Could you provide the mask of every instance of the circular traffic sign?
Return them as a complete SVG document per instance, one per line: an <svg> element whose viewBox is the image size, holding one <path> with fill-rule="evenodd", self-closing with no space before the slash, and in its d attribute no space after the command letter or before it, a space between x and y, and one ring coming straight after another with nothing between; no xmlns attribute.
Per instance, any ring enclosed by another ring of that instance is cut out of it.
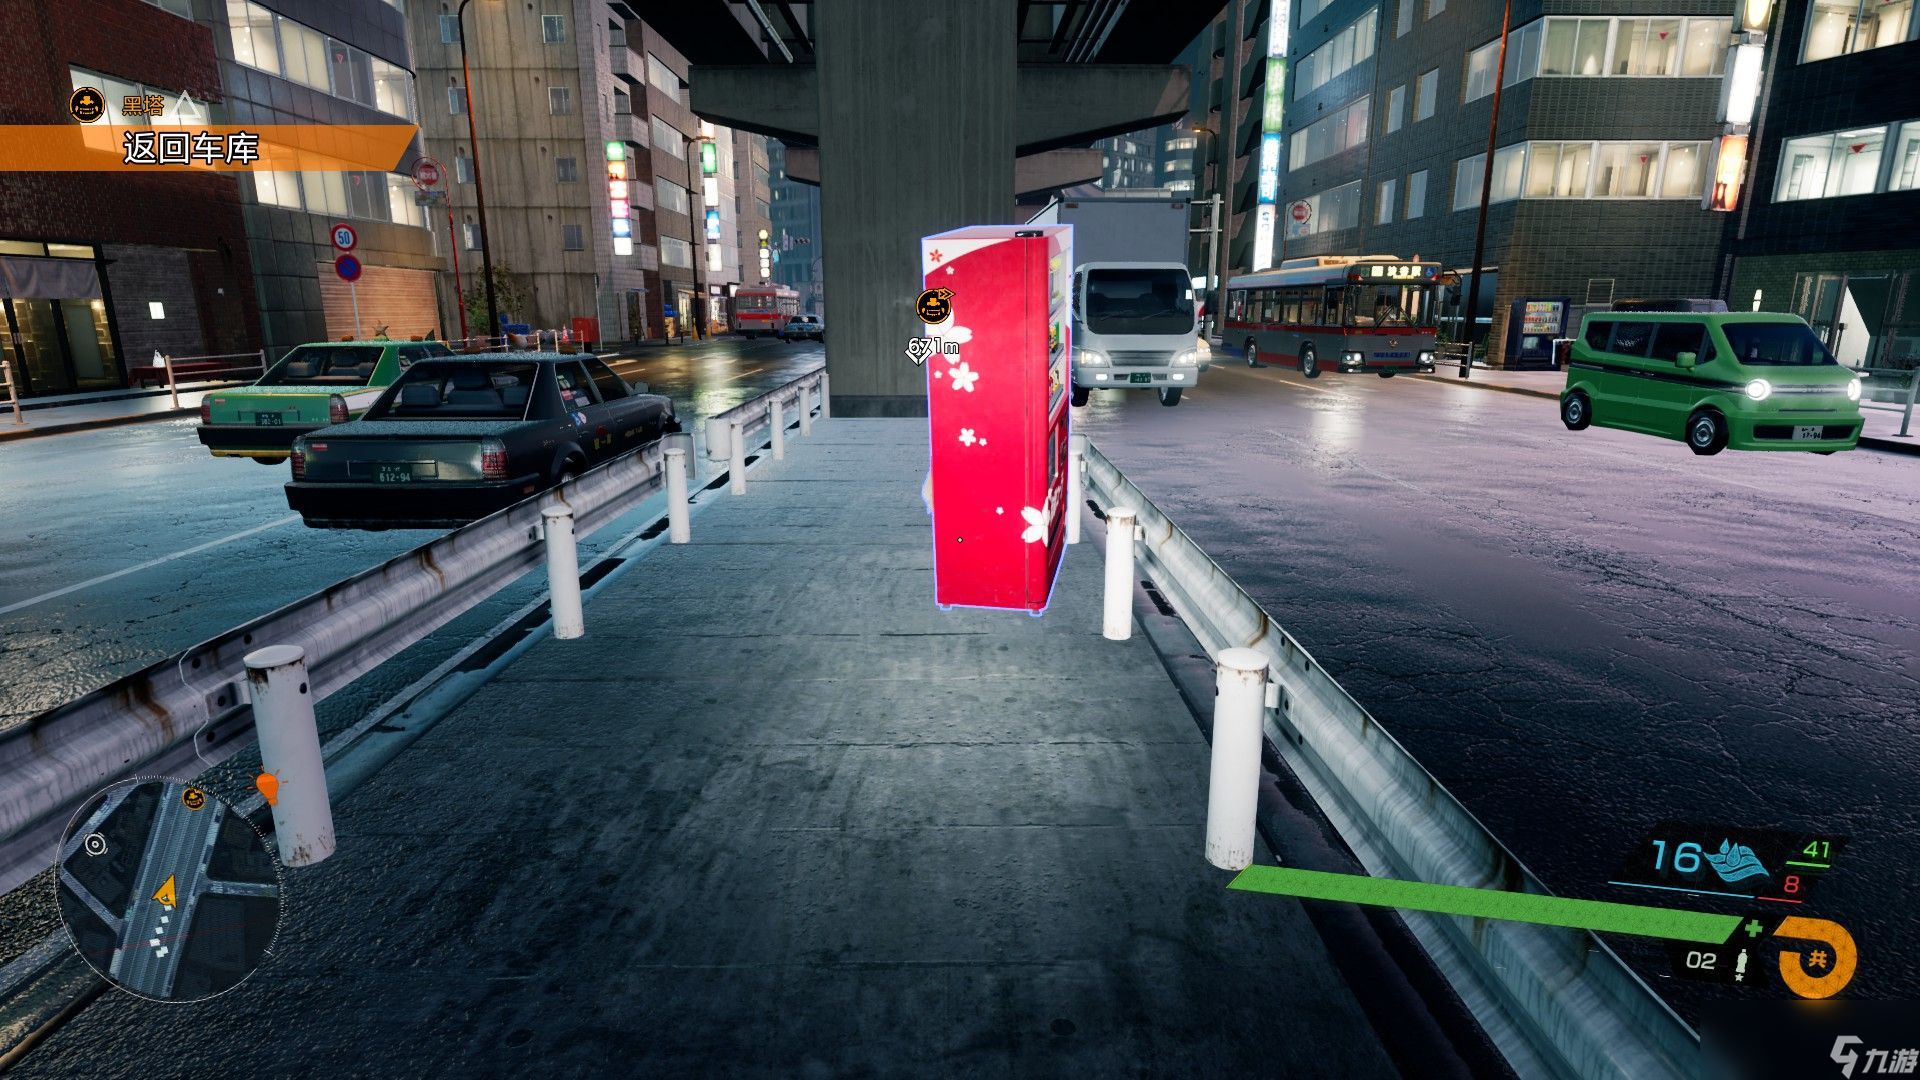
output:
<svg viewBox="0 0 1920 1080"><path fill-rule="evenodd" d="M424 189L438 187L443 177L443 171L439 162L431 157L421 156L413 165L412 176L417 186Z"/></svg>
<svg viewBox="0 0 1920 1080"><path fill-rule="evenodd" d="M351 226L345 223L335 223L331 229L331 235L333 246L344 252L353 250L357 243L357 233Z"/></svg>
<svg viewBox="0 0 1920 1080"><path fill-rule="evenodd" d="M336 259L335 268L337 276L346 282L354 282L362 275L362 267L360 262L355 256L348 254L343 254Z"/></svg>
<svg viewBox="0 0 1920 1080"><path fill-rule="evenodd" d="M1289 207L1289 213L1292 220L1297 223L1304 223L1310 219L1312 211L1310 204L1304 201L1296 201Z"/></svg>

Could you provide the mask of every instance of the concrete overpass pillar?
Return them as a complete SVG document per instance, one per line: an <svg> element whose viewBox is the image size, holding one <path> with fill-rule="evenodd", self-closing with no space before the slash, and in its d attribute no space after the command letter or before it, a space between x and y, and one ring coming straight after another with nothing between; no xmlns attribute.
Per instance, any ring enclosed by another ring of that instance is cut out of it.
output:
<svg viewBox="0 0 1920 1080"><path fill-rule="evenodd" d="M811 15L816 45L824 286L828 326L827 362L835 417L924 416L927 408L924 370L907 361L903 349L920 328L912 306L921 286L918 239L924 235L971 224L1006 223L1015 199L1017 60L1015 0L968 0L964 3L901 3L897 0L816 0Z"/></svg>

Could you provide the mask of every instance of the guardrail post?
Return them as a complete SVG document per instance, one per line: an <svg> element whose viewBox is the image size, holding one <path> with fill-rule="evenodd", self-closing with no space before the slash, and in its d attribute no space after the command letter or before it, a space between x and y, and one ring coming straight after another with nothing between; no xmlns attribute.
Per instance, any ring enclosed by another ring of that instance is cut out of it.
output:
<svg viewBox="0 0 1920 1080"><path fill-rule="evenodd" d="M1081 520L1083 497L1083 478L1087 437L1083 434L1070 434L1066 484L1066 504L1064 508L1067 544L1078 544L1081 539Z"/></svg>
<svg viewBox="0 0 1920 1080"><path fill-rule="evenodd" d="M812 408L810 400L811 388L808 383L802 383L798 390L797 401L799 413L800 432L803 437L810 437L812 426Z"/></svg>
<svg viewBox="0 0 1920 1080"><path fill-rule="evenodd" d="M821 401L821 420L831 419L830 396L830 377L827 373L823 372L820 377L819 385Z"/></svg>
<svg viewBox="0 0 1920 1080"><path fill-rule="evenodd" d="M551 608L555 637L561 639L577 639L584 635L584 622L572 508L554 505L541 511L546 551Z"/></svg>
<svg viewBox="0 0 1920 1080"><path fill-rule="evenodd" d="M687 454L685 448L671 447L664 450L668 505L669 537L671 544L687 544L690 540L690 528L688 504Z"/></svg>
<svg viewBox="0 0 1920 1080"><path fill-rule="evenodd" d="M738 419L729 424L729 460L730 492L735 495L742 495L746 493L745 462L745 445L744 426Z"/></svg>
<svg viewBox="0 0 1920 1080"><path fill-rule="evenodd" d="M295 867L313 865L334 852L336 843L304 651L294 645L272 645L247 653L244 659L264 775L272 775L275 785L260 784L270 806L279 856L284 864Z"/></svg>
<svg viewBox="0 0 1920 1080"><path fill-rule="evenodd" d="M163 354L163 359L170 395L171 408L177 410L181 407L177 390L177 384L171 354Z"/></svg>
<svg viewBox="0 0 1920 1080"><path fill-rule="evenodd" d="M1128 640L1131 634L1134 545L1136 529L1136 511L1126 507L1112 507L1107 512L1107 531L1104 592L1103 635L1107 640Z"/></svg>
<svg viewBox="0 0 1920 1080"><path fill-rule="evenodd" d="M1225 870L1242 870L1252 863L1261 765L1262 735L1268 668L1266 656L1248 648L1227 648L1216 657L1216 696L1214 701L1208 811L1206 823L1205 856L1210 864Z"/></svg>
<svg viewBox="0 0 1920 1080"><path fill-rule="evenodd" d="M783 403L779 395L775 394L770 400L769 409L772 455L775 460L783 460L785 456Z"/></svg>
<svg viewBox="0 0 1920 1080"><path fill-rule="evenodd" d="M1898 437L1909 437L1909 426L1917 395L1920 394L1920 369L1913 369L1908 372L1908 394L1900 429L1897 433ZM17 411L17 393L16 395L16 413Z"/></svg>
<svg viewBox="0 0 1920 1080"><path fill-rule="evenodd" d="M0 379L4 380L9 396L13 421L17 425L24 425L21 409L19 392L14 382L10 361L0 359Z"/></svg>

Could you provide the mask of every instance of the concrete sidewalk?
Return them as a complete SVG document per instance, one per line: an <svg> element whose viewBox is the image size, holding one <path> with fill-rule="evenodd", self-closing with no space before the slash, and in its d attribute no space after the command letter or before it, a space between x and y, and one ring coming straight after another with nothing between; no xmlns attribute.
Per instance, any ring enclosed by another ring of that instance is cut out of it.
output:
<svg viewBox="0 0 1920 1080"><path fill-rule="evenodd" d="M1444 380L1492 390L1514 393L1557 401L1566 384L1565 371L1520 371L1474 367L1468 380L1460 380L1456 366L1443 368L1430 375L1417 375L1413 377ZM1898 436L1902 414L1879 408L1862 407L1863 431L1859 443L1864 447L1908 454L1920 454L1920 438ZM1910 431L1920 432L1920 420L1916 420Z"/></svg>
<svg viewBox="0 0 1920 1080"><path fill-rule="evenodd" d="M754 469L747 496L723 496L695 520L694 544L657 549L588 604L586 639L542 642L335 809L341 847L325 864L287 873L289 904L272 957L247 983L206 1004L161 1006L111 992L54 1033L15 1069L18 1076L214 1074L457 1077L492 1075L970 1076L1251 1075L1382 1077L1398 1075L1298 902L1225 890L1227 876L1202 860L1209 749L1148 641L1108 642L1100 636L1101 563L1096 544L1072 547L1046 616L934 608L927 518L918 494L927 459L923 421L833 420L788 441L789 460Z"/></svg>
<svg viewBox="0 0 1920 1080"><path fill-rule="evenodd" d="M180 408L175 408L164 388L157 393L130 392L127 396L78 401L72 404L36 404L31 398L23 402L23 424L15 424L10 409L0 406L0 441L27 438L187 416L197 415L199 403L205 393L246 384L225 382L183 385L179 392Z"/></svg>

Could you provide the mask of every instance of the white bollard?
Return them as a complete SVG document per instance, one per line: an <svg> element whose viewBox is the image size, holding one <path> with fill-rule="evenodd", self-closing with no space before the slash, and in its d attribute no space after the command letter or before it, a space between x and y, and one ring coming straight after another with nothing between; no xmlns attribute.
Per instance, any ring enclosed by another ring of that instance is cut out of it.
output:
<svg viewBox="0 0 1920 1080"><path fill-rule="evenodd" d="M706 455L709 460L716 462L727 460L730 452L728 431L731 421L723 418L716 417L707 419L705 426Z"/></svg>
<svg viewBox="0 0 1920 1080"><path fill-rule="evenodd" d="M278 786L260 785L264 794L268 794L279 857L286 866L299 867L321 862L335 851L336 841L303 648L291 645L269 645L244 656L263 774L271 774Z"/></svg>
<svg viewBox="0 0 1920 1080"><path fill-rule="evenodd" d="M819 382L821 405L821 420L831 419L830 396L830 376L823 372L820 377Z"/></svg>
<svg viewBox="0 0 1920 1080"><path fill-rule="evenodd" d="M690 528L688 503L687 452L681 447L671 447L664 450L668 503L669 537L671 544L687 544L690 540Z"/></svg>
<svg viewBox="0 0 1920 1080"><path fill-rule="evenodd" d="M1126 507L1112 507L1107 512L1107 530L1103 624L1103 636L1110 640L1128 640L1131 634L1134 545L1136 526L1136 511Z"/></svg>
<svg viewBox="0 0 1920 1080"><path fill-rule="evenodd" d="M1082 490L1085 448L1087 444L1087 436L1073 433L1069 440L1069 452L1067 465L1065 514L1066 542L1071 545L1081 543L1081 518L1083 510L1083 497Z"/></svg>
<svg viewBox="0 0 1920 1080"><path fill-rule="evenodd" d="M551 612L554 625L554 637L561 639L577 639L584 635L584 620L579 579L578 559L572 510L564 505L543 509L542 514L547 561Z"/></svg>
<svg viewBox="0 0 1920 1080"><path fill-rule="evenodd" d="M1216 695L1214 704L1208 812L1206 825L1205 858L1214 866L1228 870L1242 870L1252 863L1261 767L1262 734L1268 669L1267 657L1247 647L1221 650L1216 661Z"/></svg>
<svg viewBox="0 0 1920 1080"><path fill-rule="evenodd" d="M730 446L729 457L730 490L732 494L741 495L746 493L745 463L745 443L743 426L736 420L730 425L729 442Z"/></svg>
<svg viewBox="0 0 1920 1080"><path fill-rule="evenodd" d="M776 394L769 402L769 413L772 455L775 460L783 460L785 456L784 445L784 417L781 397Z"/></svg>
<svg viewBox="0 0 1920 1080"><path fill-rule="evenodd" d="M811 387L803 383L799 389L797 399L799 411L800 432L803 437L810 437L812 424L810 395Z"/></svg>

